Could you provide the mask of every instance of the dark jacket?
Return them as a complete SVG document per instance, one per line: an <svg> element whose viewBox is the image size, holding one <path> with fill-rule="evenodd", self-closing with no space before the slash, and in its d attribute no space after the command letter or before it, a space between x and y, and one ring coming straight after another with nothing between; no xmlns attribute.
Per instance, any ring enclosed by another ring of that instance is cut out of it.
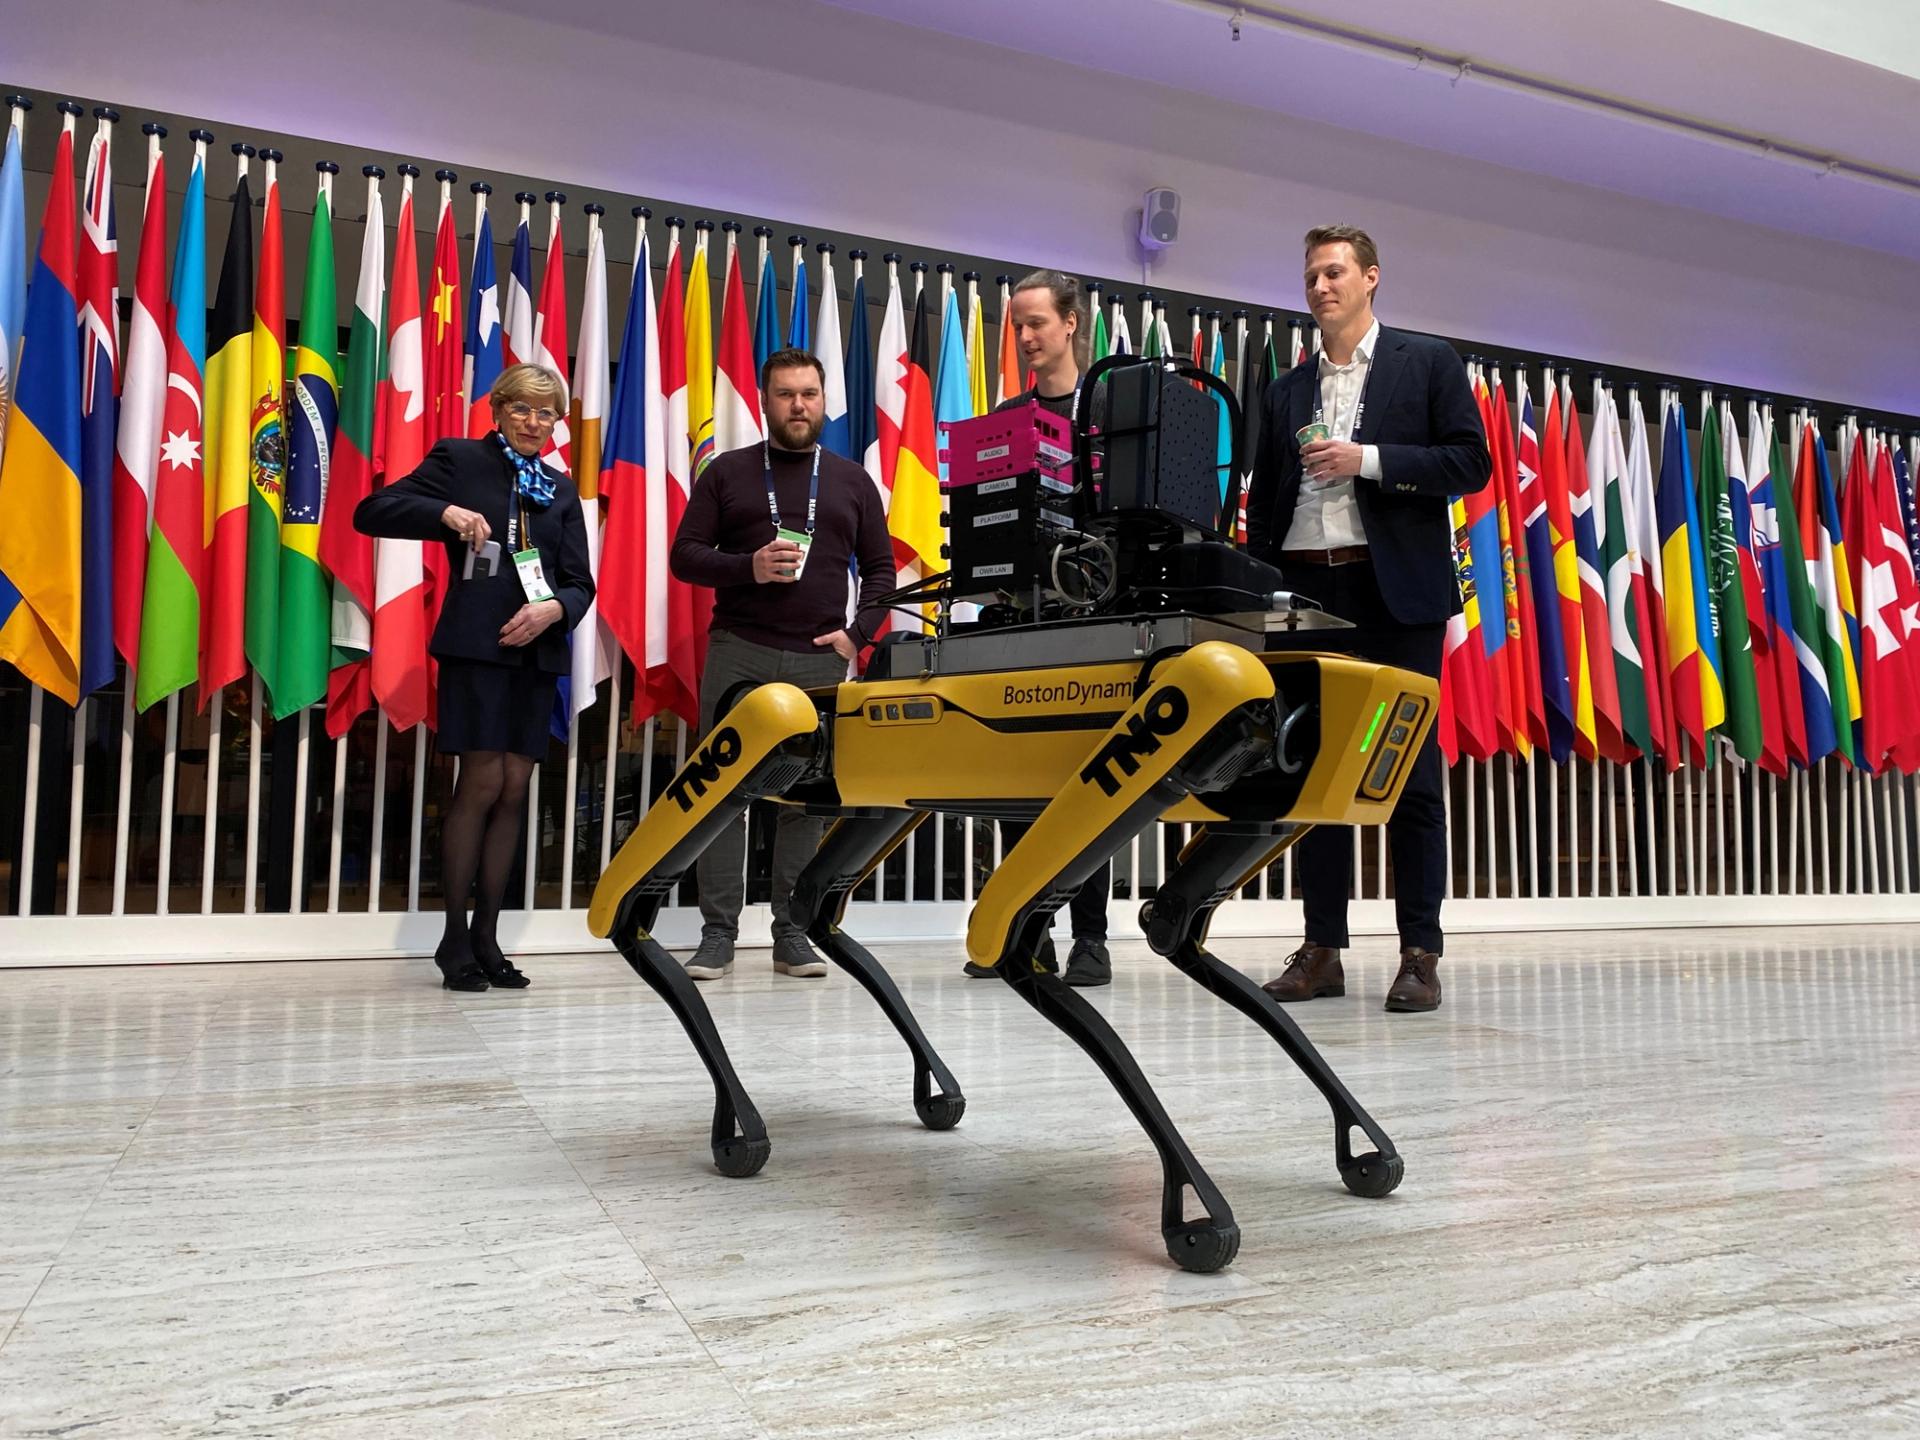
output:
<svg viewBox="0 0 1920 1440"><path fill-rule="evenodd" d="M508 648L497 643L500 630L527 601L507 547L509 509L514 491L514 468L492 435L481 439L451 439L438 442L412 474L377 489L357 505L354 528L372 536L443 543L447 553L449 587L430 646L433 657L521 665L529 649L535 666L544 673L565 674L570 666L566 634L582 620L595 594L581 504L573 482L550 465L542 466L555 483L554 499L544 510L527 502L528 523L549 587L565 613L562 622L548 628L527 648ZM479 564L471 580L462 577L470 547L441 521L448 504L483 514L503 552L496 573L489 577Z"/></svg>
<svg viewBox="0 0 1920 1440"><path fill-rule="evenodd" d="M1404 624L1443 623L1461 608L1453 560L1451 497L1478 491L1490 481L1491 463L1487 440L1461 357L1445 341L1381 326L1365 389L1364 413L1354 443L1379 447L1381 479L1355 479L1356 502L1383 600L1394 618ZM1318 390L1318 356L1311 356L1268 387L1248 500L1249 546L1255 555L1286 568L1281 554L1293 518L1302 471L1295 431L1310 422Z"/></svg>

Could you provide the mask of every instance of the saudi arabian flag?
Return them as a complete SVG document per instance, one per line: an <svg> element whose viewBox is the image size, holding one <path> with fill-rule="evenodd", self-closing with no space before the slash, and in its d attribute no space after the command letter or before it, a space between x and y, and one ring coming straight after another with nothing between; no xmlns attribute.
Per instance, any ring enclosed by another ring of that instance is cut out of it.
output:
<svg viewBox="0 0 1920 1440"><path fill-rule="evenodd" d="M276 720L325 699L330 659L330 585L318 555L321 508L329 477L338 408L339 360L334 258L331 234L331 185L326 183L317 196L308 250L299 342L295 352L292 393L287 409L287 463L279 553L278 669L269 686Z"/></svg>
<svg viewBox="0 0 1920 1440"><path fill-rule="evenodd" d="M1735 478L1727 460L1730 449L1737 458L1738 435L1723 435L1725 419L1718 406L1707 404L1702 419L1700 495L1710 608L1719 649L1716 660L1724 695L1725 715L1721 730L1741 758L1754 762L1760 756L1763 740L1750 629L1740 565L1740 548L1735 534L1731 484L1738 483L1745 494L1744 464Z"/></svg>

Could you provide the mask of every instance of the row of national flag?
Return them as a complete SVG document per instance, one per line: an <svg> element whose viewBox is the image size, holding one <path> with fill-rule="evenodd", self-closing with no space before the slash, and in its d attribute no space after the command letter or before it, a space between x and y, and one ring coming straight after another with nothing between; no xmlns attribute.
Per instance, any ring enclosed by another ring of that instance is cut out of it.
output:
<svg viewBox="0 0 1920 1440"><path fill-rule="evenodd" d="M939 425L980 413L1026 386L1010 326L989 347L978 277L887 258L879 335L870 338L865 252L852 251L851 305L843 310L833 247L790 236L787 306L767 230L752 262L740 255L740 228L667 221L663 258L640 208L620 351L611 354L606 242L599 206L586 206L584 299L571 336L562 194L546 192L545 263L535 285L535 194L516 194L509 265L497 271L490 186L475 182L469 244L460 243L449 171L440 171L432 252L416 253L414 167L402 165L391 259L383 172L365 166L363 201L335 196L337 166L318 166L304 273L297 344L289 350L279 155L237 144L229 200L209 202L211 134L194 130L175 245L167 252L165 128L145 125L145 187L129 317L122 326L111 157L117 114L99 109L77 189L79 107L66 103L38 246L26 248L21 105L11 109L0 168L0 508L34 523L0 525L0 659L70 705L109 681L123 661L142 710L196 685L200 706L254 674L276 718L321 705L334 736L376 705L398 729L434 721L434 669L426 647L447 583L441 546L367 538L351 529L357 499L410 471L439 438L488 432L488 390L506 364L537 360L568 376L573 400L546 458L572 475L586 504L599 600L579 629L554 731L564 738L625 655L634 664L633 713L695 716L711 596L671 578L666 555L692 486L715 454L761 440L758 364L788 343L812 350L826 369L826 447L864 465L885 506L903 584L940 570ZM1493 485L1455 502L1456 556L1467 606L1447 635L1441 737L1449 756L1514 753L1705 764L1717 744L1775 770L1837 753L1864 768L1920 761L1920 587L1911 454L1891 437L1846 431L1836 467L1815 421L1709 404L1694 451L1683 398L1662 395L1656 418L1596 382L1583 422L1570 383L1548 384L1536 401L1524 378L1474 373L1493 456ZM1307 351L1297 324L1289 337L1191 312L1190 358L1224 380L1232 354L1243 413L1242 456L1254 454L1263 387ZM1138 313L1090 285L1091 356L1177 353L1164 303L1141 294ZM342 208L364 215L355 274L336 266L332 218ZM211 309L207 289L209 221L226 221ZM335 299L351 280L351 322L342 351ZM719 265L718 325L709 278Z"/></svg>
<svg viewBox="0 0 1920 1440"><path fill-rule="evenodd" d="M988 405L987 345L975 276L961 293L943 274L944 346L933 368L924 264L913 266L911 341L897 257L889 257L877 364L868 335L864 252L853 252L852 329L844 349L832 245L819 245L819 319L812 321L804 237L793 237L792 312L781 315L771 256L761 255L758 316L747 309L735 224L726 225L717 331L709 283L712 224L668 221L667 256L657 262L642 208L618 366L611 362L603 211L590 204L579 342L569 341L563 195L549 191L545 270L535 291L532 194L520 193L507 274L497 274L488 184L474 183L473 242L462 260L449 171L442 171L425 290L415 243L415 167L402 165L397 223L388 232L381 169L368 165L351 323L341 350L333 233L338 166L317 166L300 316L311 317L289 353L279 154L237 144L227 202L209 202L211 134L194 130L181 214L168 262L165 127L145 125L145 192L130 318L122 335L111 163L116 113L101 109L76 193L76 105L66 104L39 241L28 266L22 156L25 102L9 111L0 195L0 503L36 523L0 527L0 656L48 693L74 705L126 668L140 710L196 687L200 706L254 674L276 719L320 705L336 737L376 704L397 729L434 723L434 667L426 648L447 583L441 546L362 537L350 525L357 500L411 471L437 440L491 429L487 392L506 364L536 360L568 376L573 402L545 458L574 477L586 506L599 601L578 630L554 728L564 738L624 652L637 668L633 713L695 716L711 596L673 580L665 557L691 487L713 455L762 438L757 361L789 342L818 352L828 375L825 445L865 466L880 492L906 575L941 569L936 422L981 413ZM226 221L211 309L206 291L209 221ZM1001 349L1000 394L1023 386L1011 347Z"/></svg>
<svg viewBox="0 0 1920 1440"><path fill-rule="evenodd" d="M1916 524L1912 440L1846 423L1835 438L1834 463L1817 417L1804 412L1776 417L1768 404L1700 395L1694 431L1684 395L1666 390L1650 415L1636 386L1622 397L1596 377L1584 423L1572 380L1548 374L1538 403L1523 372L1510 390L1499 371L1470 366L1493 461L1490 485L1452 502L1455 564L1464 604L1446 633L1438 736L1446 757L1653 760L1669 770L1710 765L1722 750L1779 775L1835 755L1865 771L1920 765L1920 523Z"/></svg>

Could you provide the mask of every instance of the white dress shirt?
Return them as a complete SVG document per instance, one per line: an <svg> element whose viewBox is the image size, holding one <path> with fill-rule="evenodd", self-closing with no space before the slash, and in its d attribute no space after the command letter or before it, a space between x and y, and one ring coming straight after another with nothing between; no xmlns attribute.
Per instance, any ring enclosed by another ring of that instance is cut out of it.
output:
<svg viewBox="0 0 1920 1440"><path fill-rule="evenodd" d="M1349 476L1317 484L1303 474L1296 499L1296 509L1283 546L1287 550L1319 550L1368 544L1355 497L1355 477ZM1351 441L1381 327L1375 319L1346 365L1335 365L1323 349L1318 358L1319 403L1314 417L1328 424L1331 438L1343 442ZM1363 445L1360 478L1378 482L1381 475L1378 447Z"/></svg>

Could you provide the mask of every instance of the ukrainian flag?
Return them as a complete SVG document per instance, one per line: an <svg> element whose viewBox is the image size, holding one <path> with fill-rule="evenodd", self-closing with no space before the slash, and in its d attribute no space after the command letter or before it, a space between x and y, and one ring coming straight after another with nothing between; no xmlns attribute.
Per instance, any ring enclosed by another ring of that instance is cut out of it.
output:
<svg viewBox="0 0 1920 1440"><path fill-rule="evenodd" d="M11 413L8 417L4 458L0 458L0 514L15 519L0 526L0 659L13 663L27 679L74 706L78 702L81 619L81 362L78 324L72 136L70 129L60 137L38 252L29 291Z"/></svg>

